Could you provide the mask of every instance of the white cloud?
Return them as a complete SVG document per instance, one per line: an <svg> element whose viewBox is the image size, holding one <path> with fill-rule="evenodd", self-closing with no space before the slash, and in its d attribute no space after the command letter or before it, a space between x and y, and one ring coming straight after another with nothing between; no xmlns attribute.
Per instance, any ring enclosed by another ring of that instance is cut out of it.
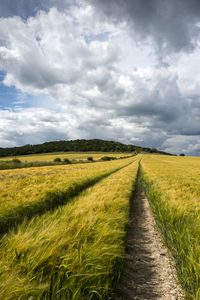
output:
<svg viewBox="0 0 200 300"><path fill-rule="evenodd" d="M164 150L169 149L173 152L180 151L181 147L193 153L199 153L193 137L190 141L190 136L199 135L199 114L200 106L199 101L200 91L198 87L199 81L196 74L199 50L195 49L194 56L181 54L178 60L176 54L171 54L167 58L168 68L157 67L158 58L155 54L153 40L145 44L143 39L139 40L130 29L130 23L123 18L119 22L110 18L106 18L104 14L97 11L96 7L81 1L77 1L78 5L73 5L62 11L52 7L48 12L41 11L33 17L23 20L18 17L0 18L0 33L1 37L0 56L0 69L6 72L4 84L8 86L14 85L21 93L28 93L32 95L46 95L46 104L39 108L24 108L18 103L20 107L11 111L5 110L0 111L1 121L0 143L5 146L17 144L36 143L47 140L82 138L96 138L114 139L128 143L136 141L143 146L157 147ZM177 137L185 137L186 144ZM186 147L187 141L191 146Z"/></svg>
<svg viewBox="0 0 200 300"><path fill-rule="evenodd" d="M71 134L73 128L76 123L70 116L62 113L55 113L55 111L50 110L42 108L34 109L29 108L23 109L18 108L18 109L14 111L8 110L0 110L0 139L1 145L10 146L22 145L29 143L37 143L44 142L48 139L67 139L69 134Z"/></svg>
<svg viewBox="0 0 200 300"><path fill-rule="evenodd" d="M170 137L164 142L163 146L166 146L166 151L179 154L182 153L193 156L198 155L199 157L200 153L200 137L192 136L187 136L175 135L177 136Z"/></svg>

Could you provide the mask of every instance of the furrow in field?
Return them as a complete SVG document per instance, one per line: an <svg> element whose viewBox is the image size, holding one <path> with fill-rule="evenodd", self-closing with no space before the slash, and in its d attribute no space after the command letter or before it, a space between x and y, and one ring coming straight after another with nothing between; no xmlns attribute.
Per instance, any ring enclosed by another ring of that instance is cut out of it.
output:
<svg viewBox="0 0 200 300"><path fill-rule="evenodd" d="M105 177L122 168L134 160L133 158L128 160L99 163L98 165L87 166L83 165L78 167L74 166L68 166L49 168L39 168L30 171L30 173L26 170L20 173L16 171L2 171L0 174L2 180L1 185L0 198L1 196L0 207L0 236L18 224L22 223L24 219L30 219L35 216L44 214L46 211L54 209L61 205L65 204L72 198L88 187L93 185Z"/></svg>
<svg viewBox="0 0 200 300"><path fill-rule="evenodd" d="M0 249L0 299L66 299L70 300L91 299L110 299L113 289L119 280L124 254L124 244L129 215L129 203L134 187L138 165L138 160L84 191L74 200L52 212L47 213L30 221L20 225L17 230L6 235L2 238Z"/></svg>

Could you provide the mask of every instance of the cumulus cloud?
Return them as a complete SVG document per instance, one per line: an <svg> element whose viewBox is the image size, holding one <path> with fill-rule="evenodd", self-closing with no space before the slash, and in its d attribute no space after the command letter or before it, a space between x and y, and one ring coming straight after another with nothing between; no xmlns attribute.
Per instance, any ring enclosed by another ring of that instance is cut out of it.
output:
<svg viewBox="0 0 200 300"><path fill-rule="evenodd" d="M2 146L20 145L28 143L37 143L49 140L85 138L101 138L152 147L179 153L183 148L186 153L199 154L199 133L200 94L199 85L200 79L196 74L200 51L196 48L199 32L197 18L199 9L196 1L160 1L156 0L144 1L115 0L107 1L69 1L43 1L33 13L34 2L30 1L30 14L28 7L24 13L17 11L15 15L0 19L0 69L6 72L2 82L7 86L14 86L21 95L35 95L41 98L41 94L46 95L40 106L26 108L22 105L8 109L0 110L0 141ZM157 59L166 54L167 69L157 65Z"/></svg>
<svg viewBox="0 0 200 300"><path fill-rule="evenodd" d="M20 89L35 92L43 91L56 85L72 85L81 81L88 75L92 81L93 70L95 70L94 75L104 71L100 68L113 68L112 64L116 61L118 56L117 49L106 41L100 41L92 40L89 44L83 36L87 28L81 29L79 23L75 26L77 12L73 9L74 17L58 12L57 8L53 8L47 13L43 12L39 12L35 18L29 18L26 22L18 17L14 17L0 20L0 33L4 44L0 47L1 69L7 72L4 82L7 85L14 85ZM86 15L90 16L90 10L83 9L82 13L84 19ZM106 26L100 30L106 31Z"/></svg>

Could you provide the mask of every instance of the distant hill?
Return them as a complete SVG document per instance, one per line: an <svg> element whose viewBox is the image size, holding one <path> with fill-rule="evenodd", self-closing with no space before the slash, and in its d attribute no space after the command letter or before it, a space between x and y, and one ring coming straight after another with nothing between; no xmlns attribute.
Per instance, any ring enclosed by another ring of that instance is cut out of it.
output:
<svg viewBox="0 0 200 300"><path fill-rule="evenodd" d="M30 145L30 144L18 147L0 148L0 157L23 155L33 154L46 153L65 151L64 152L74 151L77 152L98 151L105 152L136 152L138 153L144 151L144 152L171 155L171 154L166 152L160 151L154 148L145 148L133 145L128 145L113 141L106 141L98 139L84 140L86 139L77 139L79 140L60 141L46 142L42 144Z"/></svg>

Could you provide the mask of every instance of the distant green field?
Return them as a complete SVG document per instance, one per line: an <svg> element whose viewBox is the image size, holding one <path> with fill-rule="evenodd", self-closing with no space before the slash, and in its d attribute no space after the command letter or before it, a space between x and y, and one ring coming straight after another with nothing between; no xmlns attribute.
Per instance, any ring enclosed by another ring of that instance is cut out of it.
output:
<svg viewBox="0 0 200 300"><path fill-rule="evenodd" d="M104 156L111 156L119 158L119 157L128 156L134 153L126 153L106 152L53 152L55 153L51 153L39 154L29 155L17 156L16 158L22 161L23 162L48 161L52 161L57 157L61 158L62 159L67 158L70 160L74 159L79 160L87 160L87 158L92 156L94 160L97 160ZM12 156L10 157L6 157L0 158L0 162L1 161L11 160L16 157Z"/></svg>

